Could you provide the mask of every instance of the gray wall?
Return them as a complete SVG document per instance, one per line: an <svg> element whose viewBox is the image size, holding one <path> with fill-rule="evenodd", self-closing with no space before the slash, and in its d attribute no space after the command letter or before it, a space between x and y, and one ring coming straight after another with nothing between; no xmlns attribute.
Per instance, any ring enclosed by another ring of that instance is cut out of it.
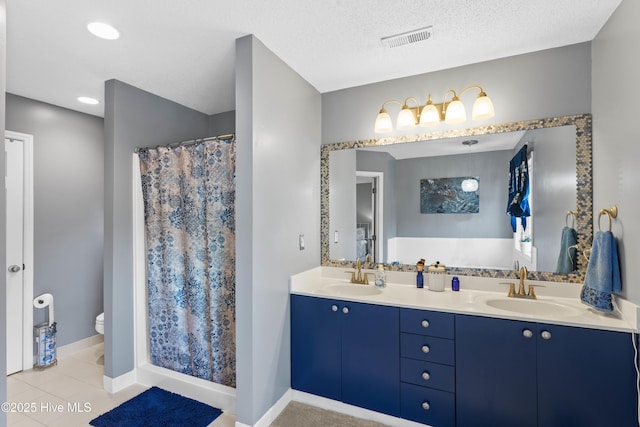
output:
<svg viewBox="0 0 640 427"><path fill-rule="evenodd" d="M290 331L288 282L289 276L317 266L320 260L319 212L320 186L321 95L252 35L236 40L237 168L237 310L237 421L252 426L290 388ZM305 234L306 250L298 251L298 234Z"/></svg>
<svg viewBox="0 0 640 427"><path fill-rule="evenodd" d="M555 271L560 248L561 231L565 224L567 211L576 209L576 158L575 146L576 130L574 126L560 127L527 131L522 139L533 152L532 213L534 221L533 226L533 244L538 248L537 259L537 271Z"/></svg>
<svg viewBox="0 0 640 427"><path fill-rule="evenodd" d="M5 102L6 80L6 0L0 0L0 130L4 136L5 126ZM6 387L6 322L2 321L0 324L0 402L7 402ZM6 215L5 198L1 197L0 205L0 271L6 271ZM3 273L0 277L0 319L6 319L6 278ZM4 149L0 151L0 176L5 176L5 163L6 159ZM0 410L0 427L6 426L6 413Z"/></svg>
<svg viewBox="0 0 640 427"><path fill-rule="evenodd" d="M390 154L370 151L366 151L357 150L356 167L356 171L362 171L383 172L383 196L384 200L383 207L383 232L382 239L383 245L382 262L387 262L388 252L388 240L397 236L397 213L396 184L396 161Z"/></svg>
<svg viewBox="0 0 640 427"><path fill-rule="evenodd" d="M356 150L336 150L329 153L329 203L330 207L329 218L329 231L330 259L356 260L356 225L355 221L356 215ZM338 230L338 243L335 243L334 234Z"/></svg>
<svg viewBox="0 0 640 427"><path fill-rule="evenodd" d="M235 111L229 111L223 113L215 114L208 117L209 132L209 136L217 136L231 133L235 133Z"/></svg>
<svg viewBox="0 0 640 427"><path fill-rule="evenodd" d="M48 291L54 296L58 328L57 345L65 345L96 334L94 327L96 316L103 311L102 279L103 245L103 119L7 93L6 108L6 126L9 130L33 135L34 191L34 297ZM45 310L34 309L34 325L45 320Z"/></svg>
<svg viewBox="0 0 640 427"><path fill-rule="evenodd" d="M493 101L497 115L490 120L479 122L468 121L462 124L449 126L443 123L432 129L437 131L556 116L591 112L591 52L589 43L574 45L474 64L456 68L331 92L322 95L322 143L328 143L381 137L373 132L375 118L383 102L390 99L403 99L408 96L418 97L421 103L425 103L426 93L431 92L435 101L440 102L446 91L450 89L458 90L471 85L481 85ZM476 92L470 91L461 98L469 114ZM415 131L395 132L383 136L408 134L430 131L430 129L419 128ZM388 109L393 118L398 112L393 105Z"/></svg>
<svg viewBox="0 0 640 427"><path fill-rule="evenodd" d="M396 167L396 185L395 192L397 211L397 237L463 237L486 238L508 238L512 236L510 223L505 213L507 199L506 178L508 163L512 156L511 151L502 151L475 153L471 155L454 155L398 160ZM474 214L421 214L420 209L420 180L427 178L446 178L464 176L479 176L479 212Z"/></svg>
<svg viewBox="0 0 640 427"><path fill-rule="evenodd" d="M637 101L640 97L638 78L640 74L640 58L637 54L640 43L640 28L637 22L640 15L640 2L633 0L623 0L620 5L596 37L592 43L593 127L593 138L594 216L596 220L600 209L616 204L620 210L612 230L618 239L622 274L622 295L636 304L640 304L640 285L636 279L635 262L640 259L640 224L637 218L640 211L639 191L637 185L640 180L638 129L635 116L638 110ZM609 227L606 217L602 219L603 228Z"/></svg>
<svg viewBox="0 0 640 427"><path fill-rule="evenodd" d="M132 155L135 147L153 146L209 136L208 116L201 113L116 80L108 80L105 85L105 163L104 272L105 346L105 375L114 379L134 368L133 316L132 179Z"/></svg>

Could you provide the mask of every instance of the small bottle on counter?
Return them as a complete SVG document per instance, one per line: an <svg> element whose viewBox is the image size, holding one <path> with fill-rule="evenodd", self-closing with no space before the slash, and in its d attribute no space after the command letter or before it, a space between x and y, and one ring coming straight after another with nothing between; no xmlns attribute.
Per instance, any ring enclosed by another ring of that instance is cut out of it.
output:
<svg viewBox="0 0 640 427"><path fill-rule="evenodd" d="M386 286L386 274L385 272L382 264L379 264L375 273L375 286L381 288L385 288Z"/></svg>
<svg viewBox="0 0 640 427"><path fill-rule="evenodd" d="M417 288L423 288L424 286L424 279L423 272L425 260L421 259L416 263L417 271L416 284Z"/></svg>
<svg viewBox="0 0 640 427"><path fill-rule="evenodd" d="M452 278L452 282L451 285L452 291L459 291L460 287L459 277L455 276Z"/></svg>

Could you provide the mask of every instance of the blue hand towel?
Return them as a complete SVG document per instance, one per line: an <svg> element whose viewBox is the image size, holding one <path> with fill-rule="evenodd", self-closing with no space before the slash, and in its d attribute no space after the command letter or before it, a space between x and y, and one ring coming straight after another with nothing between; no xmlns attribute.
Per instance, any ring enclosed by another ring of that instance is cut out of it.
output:
<svg viewBox="0 0 640 427"><path fill-rule="evenodd" d="M588 263L584 285L581 292L581 301L603 312L610 312L614 310L611 298L611 292L620 292L621 288L620 270L619 267L617 249L615 237L611 231L598 231L594 237L591 255Z"/></svg>
<svg viewBox="0 0 640 427"><path fill-rule="evenodd" d="M560 252L558 258L556 272L567 274L576 270L576 255L577 233L575 229L565 226L562 230Z"/></svg>

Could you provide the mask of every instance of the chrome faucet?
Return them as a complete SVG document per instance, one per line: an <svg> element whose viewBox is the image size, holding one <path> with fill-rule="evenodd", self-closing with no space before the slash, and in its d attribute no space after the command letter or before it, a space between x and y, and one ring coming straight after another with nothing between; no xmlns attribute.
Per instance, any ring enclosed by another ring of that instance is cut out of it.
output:
<svg viewBox="0 0 640 427"><path fill-rule="evenodd" d="M356 284L363 284L368 285L369 283L368 279L368 275L373 273L362 273L361 262L358 258L356 261L356 271L348 271L344 273L351 274L350 282Z"/></svg>

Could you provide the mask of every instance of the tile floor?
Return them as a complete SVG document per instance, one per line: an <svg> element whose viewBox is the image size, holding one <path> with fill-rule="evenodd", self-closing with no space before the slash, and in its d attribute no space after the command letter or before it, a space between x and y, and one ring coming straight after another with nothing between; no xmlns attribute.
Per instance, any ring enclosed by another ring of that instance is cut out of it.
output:
<svg viewBox="0 0 640 427"><path fill-rule="evenodd" d="M11 375L7 379L8 402L21 412L7 414L9 427L87 427L92 419L124 402L147 389L146 385L134 385L114 394L110 394L103 390L103 344L101 343L58 360L58 364L41 371L30 370ZM233 427L235 423L235 415L224 413L207 427ZM24 411L31 408L31 412Z"/></svg>

